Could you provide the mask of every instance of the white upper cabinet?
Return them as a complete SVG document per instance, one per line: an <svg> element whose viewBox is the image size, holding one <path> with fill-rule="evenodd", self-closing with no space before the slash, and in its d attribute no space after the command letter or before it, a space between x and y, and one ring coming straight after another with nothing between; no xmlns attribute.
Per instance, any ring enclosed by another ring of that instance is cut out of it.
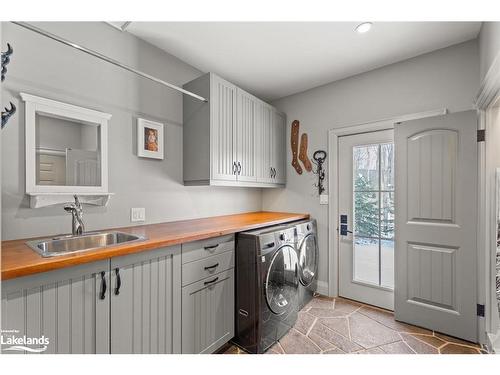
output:
<svg viewBox="0 0 500 375"><path fill-rule="evenodd" d="M237 91L237 107L236 138L236 155L237 177L238 181L257 181L256 174L256 144L255 140L256 130L256 121L254 108L256 104L256 98L239 89Z"/></svg>
<svg viewBox="0 0 500 375"><path fill-rule="evenodd" d="M286 120L283 114L273 110L271 124L272 134L271 138L273 146L272 151L273 182L280 184L285 184L286 178L286 150L285 142L286 132Z"/></svg>
<svg viewBox="0 0 500 375"><path fill-rule="evenodd" d="M284 162L285 158L285 116L272 107L212 73L208 73L186 84L184 88L210 99L208 104L184 95L183 104L184 185L209 185L263 187L283 186L285 182Z"/></svg>
<svg viewBox="0 0 500 375"><path fill-rule="evenodd" d="M224 180L235 181L237 176L236 169L236 159L237 155L236 150L237 142L236 95L237 91L236 87L218 77L214 77L212 81L210 106L211 112L211 119L210 134L212 147L211 152L212 163L211 178L217 180Z"/></svg>
<svg viewBox="0 0 500 375"><path fill-rule="evenodd" d="M271 117L273 112L271 107L265 103L259 101L255 106L256 130L256 155L257 177L257 181L263 183L273 183L272 156L273 150L271 146L271 138L272 134L271 130Z"/></svg>

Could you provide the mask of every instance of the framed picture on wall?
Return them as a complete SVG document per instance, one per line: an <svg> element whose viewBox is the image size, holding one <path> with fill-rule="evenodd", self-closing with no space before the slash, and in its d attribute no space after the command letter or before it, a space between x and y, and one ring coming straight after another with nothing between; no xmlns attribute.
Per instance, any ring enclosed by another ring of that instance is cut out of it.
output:
<svg viewBox="0 0 500 375"><path fill-rule="evenodd" d="M158 159L164 159L164 133L163 135L164 124L140 118L137 121L137 130L138 152L138 156L142 157Z"/></svg>

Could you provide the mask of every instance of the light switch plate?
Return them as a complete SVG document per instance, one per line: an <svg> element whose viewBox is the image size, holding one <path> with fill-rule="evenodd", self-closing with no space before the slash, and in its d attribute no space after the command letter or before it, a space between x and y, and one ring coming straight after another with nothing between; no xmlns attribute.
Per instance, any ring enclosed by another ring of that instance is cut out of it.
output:
<svg viewBox="0 0 500 375"><path fill-rule="evenodd" d="M329 198L328 194L321 194L320 197L320 205L328 205L328 200L329 202L328 198Z"/></svg>
<svg viewBox="0 0 500 375"><path fill-rule="evenodd" d="M145 208L131 208L131 222L144 222L145 220Z"/></svg>

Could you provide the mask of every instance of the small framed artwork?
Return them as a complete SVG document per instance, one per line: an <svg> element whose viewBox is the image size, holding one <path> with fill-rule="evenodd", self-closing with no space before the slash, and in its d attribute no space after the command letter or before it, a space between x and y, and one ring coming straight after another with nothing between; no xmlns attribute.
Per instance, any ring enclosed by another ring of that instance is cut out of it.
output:
<svg viewBox="0 0 500 375"><path fill-rule="evenodd" d="M164 124L140 118L139 118L137 122L138 157L142 157L158 159L164 159L164 137L163 132Z"/></svg>

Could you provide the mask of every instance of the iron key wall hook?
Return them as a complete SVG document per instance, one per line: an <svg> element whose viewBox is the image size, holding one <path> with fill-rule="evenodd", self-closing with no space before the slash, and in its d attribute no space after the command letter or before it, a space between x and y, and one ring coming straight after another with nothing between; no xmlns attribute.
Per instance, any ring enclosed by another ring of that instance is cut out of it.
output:
<svg viewBox="0 0 500 375"><path fill-rule="evenodd" d="M314 186L318 188L318 192L320 196L325 190L323 183L323 182L325 178L325 172L323 166L324 161L326 160L327 154L324 150L318 150L314 152L313 156L314 164L316 164L316 170L312 172L318 175L318 183L314 185Z"/></svg>
<svg viewBox="0 0 500 375"><path fill-rule="evenodd" d="M11 102L10 103L10 108L9 110L6 106L5 108L5 112L2 111L1 114L1 129L3 129L7 123L10 117L15 114L17 109L15 105Z"/></svg>
<svg viewBox="0 0 500 375"><path fill-rule="evenodd" d="M9 43L7 43L7 48L8 48L6 52L1 52L1 79L2 83L5 79L5 76L7 72L7 68L5 67L9 64L10 60L10 57L13 53L13 49Z"/></svg>

